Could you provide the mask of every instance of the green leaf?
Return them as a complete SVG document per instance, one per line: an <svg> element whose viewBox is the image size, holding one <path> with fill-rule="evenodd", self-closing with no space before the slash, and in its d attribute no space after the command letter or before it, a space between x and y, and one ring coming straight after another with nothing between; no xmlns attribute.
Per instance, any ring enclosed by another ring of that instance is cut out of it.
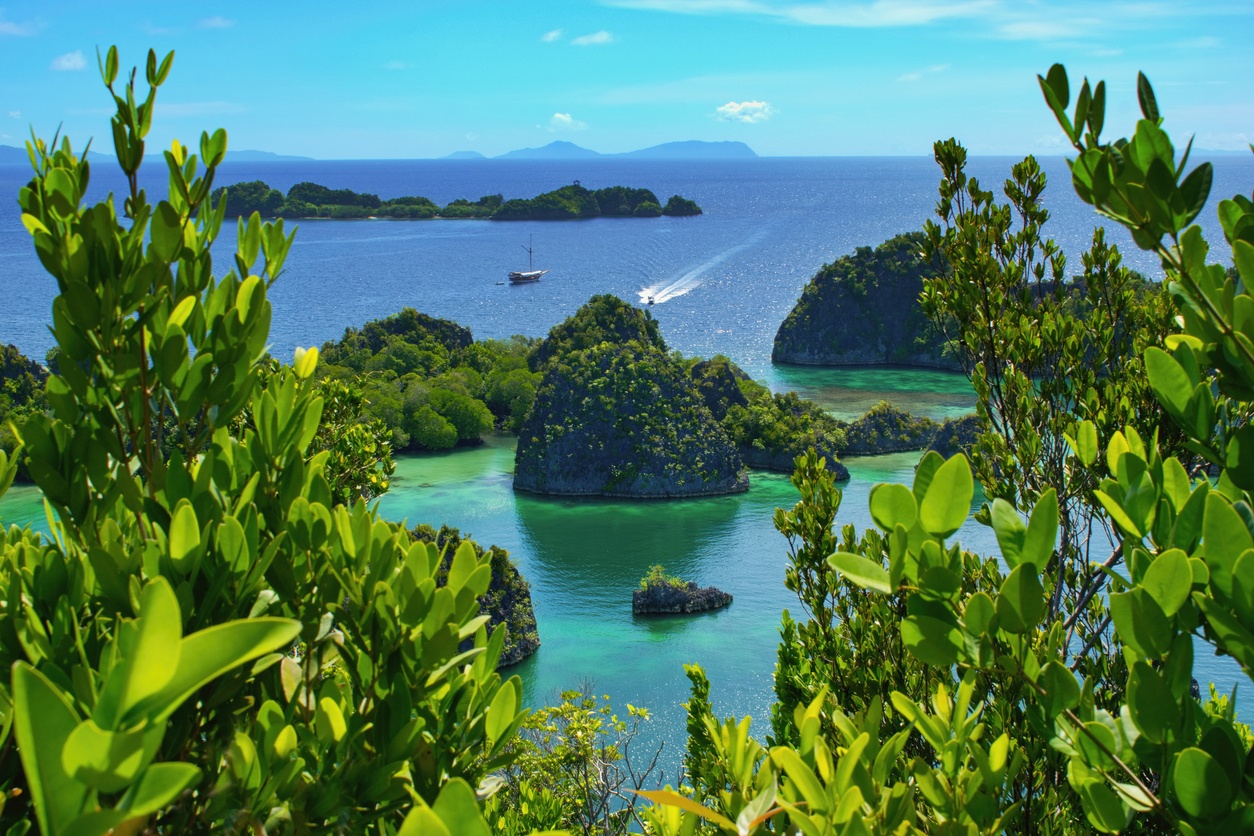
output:
<svg viewBox="0 0 1254 836"><path fill-rule="evenodd" d="M130 817L147 816L169 806L185 790L199 781L201 776L201 770L194 765L182 763L161 763L150 766L124 797L119 806L124 807Z"/></svg>
<svg viewBox="0 0 1254 836"><path fill-rule="evenodd" d="M1143 736L1153 743L1171 742L1175 737L1180 721L1176 700L1167 684L1149 664L1139 660L1133 665L1129 675L1127 698L1128 707L1133 721Z"/></svg>
<svg viewBox="0 0 1254 836"><path fill-rule="evenodd" d="M670 790L659 790L653 791L635 790L634 793L647 799L657 805L675 807L697 815L729 831L736 831L736 825L731 820L691 799Z"/></svg>
<svg viewBox="0 0 1254 836"><path fill-rule="evenodd" d="M191 504L185 500L180 503L171 520L169 535L169 548L171 560L178 569L186 573L191 571L190 561L198 550L201 543L199 524Z"/></svg>
<svg viewBox="0 0 1254 836"><path fill-rule="evenodd" d="M1065 710L1077 708L1080 701L1080 688L1075 675L1057 660L1052 660L1043 669L1037 683L1046 689L1045 707L1051 718L1056 717Z"/></svg>
<svg viewBox="0 0 1254 836"><path fill-rule="evenodd" d="M1094 828L1102 832L1114 833L1123 830L1131 819L1131 811L1108 786L1097 780L1090 780L1081 787L1080 792L1083 807L1089 822Z"/></svg>
<svg viewBox="0 0 1254 836"><path fill-rule="evenodd" d="M1232 592L1232 571L1239 556L1254 545L1250 532L1230 502L1217 492L1213 491L1206 496L1205 514L1203 522L1203 556L1210 574L1210 585L1226 599Z"/></svg>
<svg viewBox="0 0 1254 836"><path fill-rule="evenodd" d="M485 718L485 729L489 744L493 744L502 739L503 734L509 729L518 714L520 698L517 680L511 679L502 684L492 701Z"/></svg>
<svg viewBox="0 0 1254 836"><path fill-rule="evenodd" d="M963 621L966 631L975 636L980 636L987 631L995 613L995 605L992 598L985 592L977 592L969 598L966 604Z"/></svg>
<svg viewBox="0 0 1254 836"><path fill-rule="evenodd" d="M442 787L431 809L452 834L459 836L491 836L491 831L482 816L472 788L464 779L454 778Z"/></svg>
<svg viewBox="0 0 1254 836"><path fill-rule="evenodd" d="M1033 630L1045 612L1045 600L1042 586L1035 567L1025 563L1015 568L1002 584L996 602L997 612L1001 628L1010 633L1020 634Z"/></svg>
<svg viewBox="0 0 1254 836"><path fill-rule="evenodd" d="M152 752L146 752L146 735L143 729L116 732L103 730L90 719L80 723L68 738L62 751L62 766L68 774L96 790L107 793L118 793L132 782L151 757L160 740L163 727L156 727L152 741Z"/></svg>
<svg viewBox="0 0 1254 836"><path fill-rule="evenodd" d="M1229 437L1225 461L1226 473L1233 484L1245 491L1254 491L1254 425L1247 424L1232 431ZM4 487L0 485L0 493Z"/></svg>
<svg viewBox="0 0 1254 836"><path fill-rule="evenodd" d="M1012 570L1022 562L1027 533L1027 527L1017 510L1009 502L997 497L992 503L991 519L1003 559Z"/></svg>
<svg viewBox="0 0 1254 836"><path fill-rule="evenodd" d="M869 497L869 508L873 519L884 531L893 531L899 523L908 530L912 527L917 517L917 503L911 490L900 484L877 484L871 490Z"/></svg>
<svg viewBox="0 0 1254 836"><path fill-rule="evenodd" d="M1110 599L1110 611L1113 622L1121 640L1129 647L1145 658L1159 658L1169 650L1171 641L1171 623L1154 599L1143 590L1138 588L1128 592L1111 594Z"/></svg>
<svg viewBox="0 0 1254 836"><path fill-rule="evenodd" d="M150 221L150 251L162 262L170 263L177 261L183 245L183 219L175 208L165 200L157 204Z"/></svg>
<svg viewBox="0 0 1254 836"><path fill-rule="evenodd" d="M1161 349L1151 346L1145 350L1144 361L1151 388L1157 398L1177 422L1185 426L1188 424L1186 409L1193 394L1194 386L1186 371L1172 356Z"/></svg>
<svg viewBox="0 0 1254 836"><path fill-rule="evenodd" d="M1189 815L1203 819L1214 818L1228 811L1232 803L1232 784L1219 763L1206 752L1198 748L1191 747L1182 750L1176 758L1172 771L1173 786L1178 803Z"/></svg>
<svg viewBox="0 0 1254 836"><path fill-rule="evenodd" d="M828 557L827 563L847 579L859 587L884 594L890 594L892 590L888 572L883 566L859 555L845 552L838 552Z"/></svg>
<svg viewBox="0 0 1254 836"><path fill-rule="evenodd" d="M114 711L110 711L108 703L99 704L93 715L99 724L106 729L119 729L135 706L151 698L168 686L180 661L182 629L182 614L175 594L167 579L159 577L148 582L141 593L139 618L135 621L135 637L133 642L123 643L123 664L114 669L110 677L121 679Z"/></svg>
<svg viewBox="0 0 1254 836"><path fill-rule="evenodd" d="M1080 463L1086 466L1090 466L1097 460L1099 453L1097 432L1095 424L1091 421L1086 420L1077 425L1076 438L1067 437L1073 451Z"/></svg>
<svg viewBox="0 0 1254 836"><path fill-rule="evenodd" d="M330 747L342 740L347 730L342 710L336 702L328 697L323 697L319 702L315 717L315 725L318 738L325 745Z"/></svg>
<svg viewBox="0 0 1254 836"><path fill-rule="evenodd" d="M1137 86L1138 101L1143 115L1148 120L1156 122L1161 118L1158 109L1155 96L1150 82L1143 73L1138 73Z"/></svg>
<svg viewBox="0 0 1254 836"><path fill-rule="evenodd" d="M936 471L920 505L919 520L923 528L933 535L943 539L957 531L969 515L974 488L969 462L964 455L959 454L950 458Z"/></svg>
<svg viewBox="0 0 1254 836"><path fill-rule="evenodd" d="M1141 585L1158 604L1166 616L1173 616L1189 597L1193 582L1193 575L1187 554L1179 549L1171 549L1160 554L1149 566L1142 581Z"/></svg>
<svg viewBox="0 0 1254 836"><path fill-rule="evenodd" d="M178 665L167 686L139 708L152 710L157 720L163 721L185 700L202 686L228 671L273 651L287 647L299 637L302 627L301 622L291 619L264 617L229 622L204 629L184 639L178 659Z"/></svg>
<svg viewBox="0 0 1254 836"><path fill-rule="evenodd" d="M1185 205L1185 214L1177 220L1177 225L1181 228L1188 226L1200 213L1208 198L1213 179L1213 165L1209 162L1204 162L1188 174L1184 181L1180 184L1179 191Z"/></svg>
<svg viewBox="0 0 1254 836"><path fill-rule="evenodd" d="M919 615L910 615L900 623L902 639L909 652L925 664L937 667L948 668L958 660L963 644L961 633L953 626L936 618Z"/></svg>
<svg viewBox="0 0 1254 836"><path fill-rule="evenodd" d="M1023 553L1024 561L1034 566L1039 573L1045 571L1053 554L1057 538L1059 511L1055 490L1051 488L1041 495L1030 516Z"/></svg>
<svg viewBox="0 0 1254 836"><path fill-rule="evenodd" d="M87 801L88 787L72 778L63 769L61 753L66 742L80 721L69 700L41 673L24 661L14 663L12 674L12 687L14 703L14 727L19 753L31 798L42 834L59 833L82 811Z"/></svg>

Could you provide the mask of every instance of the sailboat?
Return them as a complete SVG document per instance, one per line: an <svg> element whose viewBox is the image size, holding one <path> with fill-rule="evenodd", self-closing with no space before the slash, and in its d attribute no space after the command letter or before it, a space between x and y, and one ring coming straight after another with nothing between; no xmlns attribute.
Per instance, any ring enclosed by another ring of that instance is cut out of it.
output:
<svg viewBox="0 0 1254 836"><path fill-rule="evenodd" d="M535 270L533 263L533 250L530 244L531 240L529 237L529 244L522 247L528 252L529 258L529 269L526 271L510 271L508 274L508 279L511 284L526 283L538 281L540 277L550 270Z"/></svg>

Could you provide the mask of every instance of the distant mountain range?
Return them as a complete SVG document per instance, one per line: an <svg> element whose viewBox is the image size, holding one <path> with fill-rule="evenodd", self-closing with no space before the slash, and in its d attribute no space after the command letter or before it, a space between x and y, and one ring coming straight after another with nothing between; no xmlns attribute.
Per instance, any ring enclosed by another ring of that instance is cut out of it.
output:
<svg viewBox="0 0 1254 836"><path fill-rule="evenodd" d="M757 154L746 144L736 141L709 142L692 140L672 142L624 153L605 154L565 141L556 141L541 147L515 150L498 156L492 159L535 160L580 160L604 158L671 159L714 159L757 158ZM442 158L461 160L489 159L483 155L472 151L460 151Z"/></svg>
<svg viewBox="0 0 1254 836"><path fill-rule="evenodd" d="M267 151L249 150L229 150L226 157L226 162L234 163L247 162L283 162L314 161L312 157L279 154ZM20 164L29 165L29 159L25 148L4 145L0 145L0 164ZM161 151L148 156L160 157Z"/></svg>
<svg viewBox="0 0 1254 836"><path fill-rule="evenodd" d="M234 163L241 162L265 162L312 161L316 158L306 156L288 155L265 151L253 150L228 150L225 161Z"/></svg>

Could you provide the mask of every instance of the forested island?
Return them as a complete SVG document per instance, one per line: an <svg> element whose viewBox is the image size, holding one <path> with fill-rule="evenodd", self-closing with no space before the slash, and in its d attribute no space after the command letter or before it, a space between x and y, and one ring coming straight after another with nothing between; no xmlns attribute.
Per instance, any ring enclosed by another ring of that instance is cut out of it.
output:
<svg viewBox="0 0 1254 836"><path fill-rule="evenodd" d="M516 198L507 200L500 194L486 195L473 202L459 198L442 207L425 197L412 196L381 199L378 195L331 188L311 182L296 183L285 195L261 180L239 183L213 190L214 201L225 199L227 217L248 216L257 211L263 218L304 219L309 218L352 219L376 218L413 219L568 220L602 217L628 217L691 216L703 214L701 208L693 201L674 194L663 205L651 190L616 186L591 190L576 183L526 199Z"/></svg>
<svg viewBox="0 0 1254 836"><path fill-rule="evenodd" d="M930 322L919 302L924 276L935 275L936 268L922 256L923 234L916 232L896 236L875 248L859 247L855 252L822 267L805 286L801 298L779 327L772 348L772 362L811 365L873 365L888 364L958 370L957 362L945 352L944 335Z"/></svg>

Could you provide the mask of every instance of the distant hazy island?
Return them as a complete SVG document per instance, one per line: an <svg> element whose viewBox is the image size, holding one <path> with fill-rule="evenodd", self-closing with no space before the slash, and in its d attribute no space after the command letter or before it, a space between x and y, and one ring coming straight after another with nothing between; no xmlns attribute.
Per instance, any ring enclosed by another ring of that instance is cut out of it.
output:
<svg viewBox="0 0 1254 836"><path fill-rule="evenodd" d="M707 142L703 141L686 141L672 142L624 153L605 154L579 146L567 141L555 141L542 147L519 149L491 158L501 160L628 159L674 160L711 159L740 159L757 158L757 154L746 144L736 141ZM490 159L472 151L459 151L442 159Z"/></svg>
<svg viewBox="0 0 1254 836"><path fill-rule="evenodd" d="M296 183L286 195L261 180L234 184L214 191L214 200L226 198L226 214L230 217L247 216L257 211L262 217L351 219L374 217L405 219L421 219L566 220L600 217L626 217L690 216L703 214L701 208L693 201L674 194L663 206L652 191L618 186L592 190L582 187L578 182L528 199L504 199L501 194L483 196L476 201L457 199L442 208L426 197L401 197L383 200L378 195L331 188L311 182Z"/></svg>

